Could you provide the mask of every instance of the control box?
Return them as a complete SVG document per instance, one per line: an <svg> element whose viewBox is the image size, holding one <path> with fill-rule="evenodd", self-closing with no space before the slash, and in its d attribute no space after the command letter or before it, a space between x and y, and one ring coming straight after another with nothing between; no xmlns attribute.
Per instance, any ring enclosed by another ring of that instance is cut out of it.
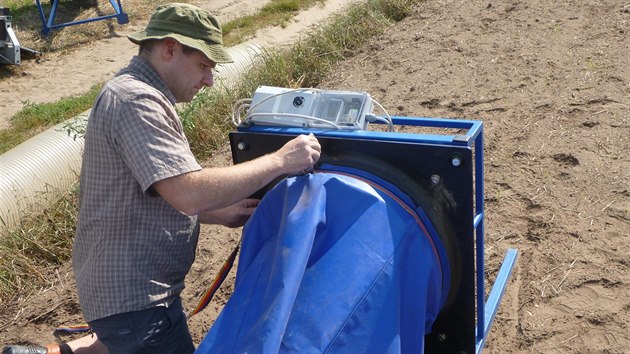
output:
<svg viewBox="0 0 630 354"><path fill-rule="evenodd" d="M342 91L309 89L294 89L266 86L261 86L255 91L247 114L246 121L254 125L289 126L307 128L325 128L355 130L365 130L367 126L366 115L372 113L373 106L371 97L365 92Z"/></svg>

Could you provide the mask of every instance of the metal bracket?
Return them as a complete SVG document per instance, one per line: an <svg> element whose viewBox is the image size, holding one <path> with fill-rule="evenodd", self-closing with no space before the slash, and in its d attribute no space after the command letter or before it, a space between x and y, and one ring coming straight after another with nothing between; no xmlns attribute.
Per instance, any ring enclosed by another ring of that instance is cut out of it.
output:
<svg viewBox="0 0 630 354"><path fill-rule="evenodd" d="M10 12L8 8L0 8L0 64L20 64L20 46L16 36L12 28Z"/></svg>

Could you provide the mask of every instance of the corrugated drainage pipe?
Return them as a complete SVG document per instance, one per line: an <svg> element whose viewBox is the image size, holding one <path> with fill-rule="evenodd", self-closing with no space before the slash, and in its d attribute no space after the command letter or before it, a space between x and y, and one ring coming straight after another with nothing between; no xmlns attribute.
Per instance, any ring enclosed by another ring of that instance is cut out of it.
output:
<svg viewBox="0 0 630 354"><path fill-rule="evenodd" d="M62 123L51 128L8 151L0 156L0 233L13 231L23 216L31 214L42 209L56 199L62 191L67 191L76 181L79 175L83 145L83 138L70 136L63 128L66 123ZM218 71L216 80L218 84L229 86L233 85L241 74L252 66L261 56L262 50L257 44L247 43L228 48L228 52L234 58L234 63L221 65ZM80 124L88 118L89 110L73 118L76 124Z"/></svg>

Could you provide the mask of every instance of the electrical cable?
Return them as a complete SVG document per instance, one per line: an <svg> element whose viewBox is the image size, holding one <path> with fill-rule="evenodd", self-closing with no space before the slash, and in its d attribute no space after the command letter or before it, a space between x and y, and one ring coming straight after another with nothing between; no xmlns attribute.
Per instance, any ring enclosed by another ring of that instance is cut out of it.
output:
<svg viewBox="0 0 630 354"><path fill-rule="evenodd" d="M392 132L394 131L394 127L392 118L382 105L377 101L374 99L372 99L372 102L382 110L385 114L387 118L383 118L378 116L375 116L377 120L385 119L388 126L389 131Z"/></svg>
<svg viewBox="0 0 630 354"><path fill-rule="evenodd" d="M267 116L271 117L280 116L287 117L302 118L307 120L308 127L313 127L309 125L312 121L323 123L331 126L337 129L342 129L340 126L333 122L325 119L305 115L288 113L253 113L248 116L248 120L250 120L256 116Z"/></svg>
<svg viewBox="0 0 630 354"><path fill-rule="evenodd" d="M249 108L252 101L252 99L248 98L238 99L233 105L232 110L232 115L231 120L235 127L238 127L241 123L240 115L243 110L243 109L247 109Z"/></svg>

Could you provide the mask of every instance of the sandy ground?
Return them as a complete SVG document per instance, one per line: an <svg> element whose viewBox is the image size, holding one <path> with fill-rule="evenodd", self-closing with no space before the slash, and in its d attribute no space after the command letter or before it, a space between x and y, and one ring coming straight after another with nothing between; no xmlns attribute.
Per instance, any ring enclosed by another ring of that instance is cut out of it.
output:
<svg viewBox="0 0 630 354"><path fill-rule="evenodd" d="M115 29L110 37L74 50L66 55L51 53L45 53L38 62L27 60L22 61L17 75L8 76L0 75L0 129L8 127L11 117L23 108L25 102L38 103L54 102L62 98L87 92L91 86L106 81L128 63L130 57L137 53L137 47L127 39L126 35L144 28L145 23L130 23L120 26L113 19L109 25ZM315 6L309 11L298 15L293 22L284 28L276 27L262 30L250 41L263 47L272 48L289 44L296 40L303 31L354 0L327 0L323 6ZM194 0L196 4L214 14L223 22L251 13L265 5L266 1L220 0ZM77 26L72 26L62 29L71 32ZM3 69L0 65L0 74Z"/></svg>
<svg viewBox="0 0 630 354"><path fill-rule="evenodd" d="M485 136L486 230L486 277L491 284L507 248L517 248L521 254L515 272L488 338L486 353L630 353L630 277L627 270L630 257L630 61L630 5L613 0L557 2L542 0L520 1L448 1L430 0L417 8L413 15L388 30L382 37L370 42L351 59L339 65L322 87L367 91L394 115L459 118L483 120ZM25 294L19 303L3 307L0 325L0 343L54 341L51 331L55 326L81 322L69 266L59 270L59 284L38 294ZM197 257L183 296L186 307L192 308L239 237L239 230L205 226ZM231 276L207 310L189 320L194 339L200 341L231 292ZM223 165L232 163L227 149L206 164ZM84 58L90 58L109 42L120 39L113 38L86 50ZM90 81L95 74L79 72L75 82ZM115 69L97 75L109 76ZM36 86L24 86L24 93Z"/></svg>

